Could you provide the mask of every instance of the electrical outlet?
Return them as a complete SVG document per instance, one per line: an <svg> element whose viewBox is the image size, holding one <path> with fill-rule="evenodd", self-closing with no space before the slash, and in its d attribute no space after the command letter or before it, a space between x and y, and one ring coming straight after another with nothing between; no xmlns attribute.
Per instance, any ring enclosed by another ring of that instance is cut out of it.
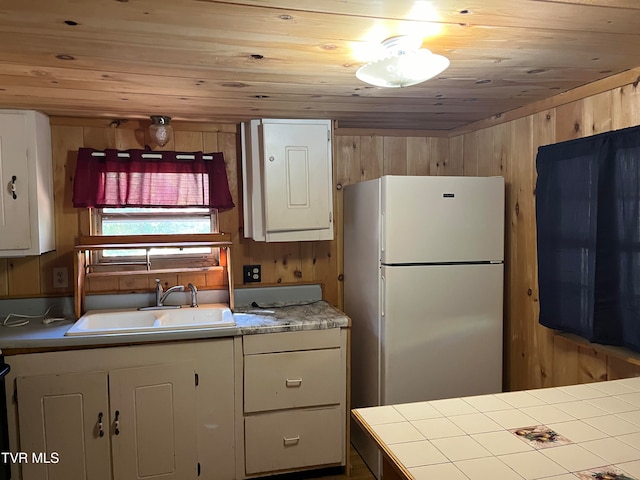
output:
<svg viewBox="0 0 640 480"><path fill-rule="evenodd" d="M53 267L53 288L68 288L68 271L67 267Z"/></svg>
<svg viewBox="0 0 640 480"><path fill-rule="evenodd" d="M243 283L254 283L261 282L261 265L243 265L243 274L244 278Z"/></svg>

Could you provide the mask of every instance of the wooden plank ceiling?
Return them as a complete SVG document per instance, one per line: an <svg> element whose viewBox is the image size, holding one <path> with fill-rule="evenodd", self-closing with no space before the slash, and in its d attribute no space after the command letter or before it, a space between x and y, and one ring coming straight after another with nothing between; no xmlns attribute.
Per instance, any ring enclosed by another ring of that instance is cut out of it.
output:
<svg viewBox="0 0 640 480"><path fill-rule="evenodd" d="M0 108L36 108L51 115L149 119L150 115L168 115L179 121L237 122L252 118L328 118L337 120L340 127L451 130L640 65L640 0L229 0L22 0L1 2L0 9ZM355 77L356 68L374 58L370 47L398 34L420 34L424 47L451 59L451 66L436 78L412 87L388 89L368 86Z"/></svg>

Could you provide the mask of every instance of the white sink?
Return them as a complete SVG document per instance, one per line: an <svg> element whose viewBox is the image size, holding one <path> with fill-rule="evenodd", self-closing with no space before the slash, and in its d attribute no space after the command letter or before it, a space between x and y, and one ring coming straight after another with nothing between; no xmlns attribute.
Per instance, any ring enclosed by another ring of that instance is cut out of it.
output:
<svg viewBox="0 0 640 480"><path fill-rule="evenodd" d="M199 329L234 326L235 322L232 313L226 304L208 304L195 308L186 307L175 309L164 309L140 311L136 310L112 310L90 311L77 320L73 326L64 334L68 336L79 335L93 335L142 332L154 332L191 329Z"/></svg>
<svg viewBox="0 0 640 480"><path fill-rule="evenodd" d="M232 313L228 307L221 305L219 307L213 308L205 307L176 309L166 313L158 319L158 328L198 328L214 326L231 326L235 325Z"/></svg>
<svg viewBox="0 0 640 480"><path fill-rule="evenodd" d="M123 331L140 331L153 330L158 318L163 313L159 311L115 310L110 311L109 310L88 312L79 319L64 335L80 335L104 333L117 333Z"/></svg>

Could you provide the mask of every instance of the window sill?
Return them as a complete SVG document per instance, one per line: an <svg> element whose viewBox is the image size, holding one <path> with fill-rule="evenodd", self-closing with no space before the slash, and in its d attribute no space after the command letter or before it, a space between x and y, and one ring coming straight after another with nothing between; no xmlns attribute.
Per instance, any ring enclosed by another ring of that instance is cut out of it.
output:
<svg viewBox="0 0 640 480"><path fill-rule="evenodd" d="M578 346L591 348L599 353L614 357L627 363L640 366L640 353L628 349L624 347L615 346L592 343L585 339L576 335L572 334L555 331L553 336L558 336L563 338Z"/></svg>
<svg viewBox="0 0 640 480"><path fill-rule="evenodd" d="M230 234L224 233L212 234L189 234L167 235L135 235L113 236L84 236L80 238L79 245L76 245L75 249L84 251L117 248L121 249L128 248L132 249L153 248L197 247L202 246L218 247L231 245L231 238Z"/></svg>

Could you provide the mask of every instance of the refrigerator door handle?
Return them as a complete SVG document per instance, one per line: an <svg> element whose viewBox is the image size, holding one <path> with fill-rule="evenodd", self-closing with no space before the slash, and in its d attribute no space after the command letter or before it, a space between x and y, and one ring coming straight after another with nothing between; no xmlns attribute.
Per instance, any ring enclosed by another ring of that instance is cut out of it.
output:
<svg viewBox="0 0 640 480"><path fill-rule="evenodd" d="M381 213L380 226L380 242L381 258L383 258L383 256L385 249L385 216L384 212Z"/></svg>
<svg viewBox="0 0 640 480"><path fill-rule="evenodd" d="M381 285L380 306L380 312L382 317L386 316L385 315L385 286L386 288L385 281L385 277L381 276Z"/></svg>

